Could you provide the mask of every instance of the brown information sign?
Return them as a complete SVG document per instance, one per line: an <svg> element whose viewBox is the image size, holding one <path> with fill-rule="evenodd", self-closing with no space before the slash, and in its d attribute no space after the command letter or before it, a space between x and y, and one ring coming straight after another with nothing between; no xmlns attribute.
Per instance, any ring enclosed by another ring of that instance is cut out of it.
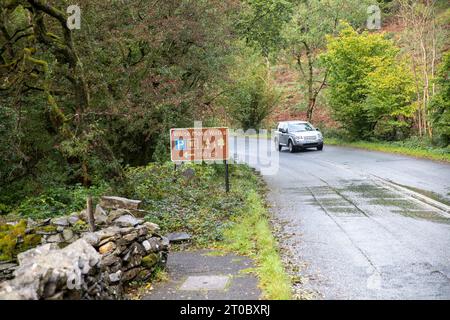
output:
<svg viewBox="0 0 450 320"><path fill-rule="evenodd" d="M229 158L229 132L228 128L190 128L186 129L171 129L171 158L173 162L227 161Z"/></svg>

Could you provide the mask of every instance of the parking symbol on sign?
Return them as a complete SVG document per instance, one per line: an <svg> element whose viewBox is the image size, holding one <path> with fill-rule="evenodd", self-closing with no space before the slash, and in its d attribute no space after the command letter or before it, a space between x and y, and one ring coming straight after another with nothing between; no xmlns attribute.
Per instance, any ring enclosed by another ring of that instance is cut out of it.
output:
<svg viewBox="0 0 450 320"><path fill-rule="evenodd" d="M175 143L177 152L178 151L185 151L186 149L186 144L184 140L176 140Z"/></svg>

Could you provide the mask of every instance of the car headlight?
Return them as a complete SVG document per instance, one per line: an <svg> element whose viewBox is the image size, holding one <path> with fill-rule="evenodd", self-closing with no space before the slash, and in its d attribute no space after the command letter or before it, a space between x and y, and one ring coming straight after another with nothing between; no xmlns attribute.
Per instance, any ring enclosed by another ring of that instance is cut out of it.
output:
<svg viewBox="0 0 450 320"><path fill-rule="evenodd" d="M323 135L320 133L318 133L318 139L323 139Z"/></svg>

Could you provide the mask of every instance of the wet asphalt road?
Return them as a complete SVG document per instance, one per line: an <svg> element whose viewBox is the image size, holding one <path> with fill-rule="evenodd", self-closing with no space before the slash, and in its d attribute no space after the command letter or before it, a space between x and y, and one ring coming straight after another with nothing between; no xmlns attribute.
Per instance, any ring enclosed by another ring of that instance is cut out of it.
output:
<svg viewBox="0 0 450 320"><path fill-rule="evenodd" d="M280 152L279 159L268 157L269 151L275 153L273 143L263 140L249 139L246 146L244 138L238 138L232 150L239 162L246 162L262 172L270 190L269 195L275 218L284 224L281 240L283 247L288 247L295 256L303 282L303 289L313 294L317 299L450 299L450 214L429 204L413 198L403 189L392 188L388 181L434 194L434 198L445 202L450 200L450 165L401 156L348 148L326 146L323 152L310 151L291 154L286 151ZM273 165L267 165L271 160Z"/></svg>

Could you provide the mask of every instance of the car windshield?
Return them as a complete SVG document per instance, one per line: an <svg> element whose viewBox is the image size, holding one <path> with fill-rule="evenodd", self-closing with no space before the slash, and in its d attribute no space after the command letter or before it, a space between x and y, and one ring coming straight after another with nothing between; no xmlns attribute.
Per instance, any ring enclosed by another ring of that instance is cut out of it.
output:
<svg viewBox="0 0 450 320"><path fill-rule="evenodd" d="M315 130L310 124L306 123L297 123L293 124L289 124L289 132L302 132L313 131Z"/></svg>

